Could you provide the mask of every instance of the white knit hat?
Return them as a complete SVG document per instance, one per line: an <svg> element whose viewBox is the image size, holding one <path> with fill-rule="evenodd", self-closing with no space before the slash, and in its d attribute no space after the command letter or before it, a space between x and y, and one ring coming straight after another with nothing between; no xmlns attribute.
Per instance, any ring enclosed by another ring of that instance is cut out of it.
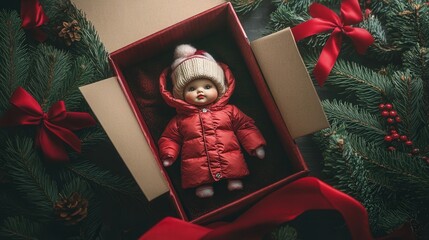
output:
<svg viewBox="0 0 429 240"><path fill-rule="evenodd" d="M173 84L173 97L183 100L183 92L186 85L194 80L203 78L211 80L216 87L220 97L225 93L226 89L223 70L209 53L196 49L192 46L187 44L183 44L176 47L174 54L174 61L171 66L172 72L171 76Z"/></svg>

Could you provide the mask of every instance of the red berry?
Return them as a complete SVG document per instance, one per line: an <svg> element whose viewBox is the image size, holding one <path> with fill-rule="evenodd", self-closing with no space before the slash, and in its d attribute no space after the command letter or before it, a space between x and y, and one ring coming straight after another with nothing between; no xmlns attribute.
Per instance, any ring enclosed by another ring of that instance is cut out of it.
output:
<svg viewBox="0 0 429 240"><path fill-rule="evenodd" d="M398 115L396 118L395 116L395 121L399 123L400 121L401 123L401 119Z"/></svg>
<svg viewBox="0 0 429 240"><path fill-rule="evenodd" d="M393 110L389 112L389 114L392 118L393 117L397 116L397 112Z"/></svg>
<svg viewBox="0 0 429 240"><path fill-rule="evenodd" d="M387 111L382 111L381 114L383 117L388 117L389 116L389 112Z"/></svg>
<svg viewBox="0 0 429 240"><path fill-rule="evenodd" d="M391 142L392 141L392 137L387 135L387 136L384 137L384 140L387 142Z"/></svg>
<svg viewBox="0 0 429 240"><path fill-rule="evenodd" d="M392 124L395 122L393 118L387 118L387 121L386 119L387 123Z"/></svg>
<svg viewBox="0 0 429 240"><path fill-rule="evenodd" d="M397 139L401 136L397 133L395 133L391 135L393 139Z"/></svg>
<svg viewBox="0 0 429 240"><path fill-rule="evenodd" d="M427 162L428 164L429 162L429 158L425 156L423 156L422 159L423 160Z"/></svg>
<svg viewBox="0 0 429 240"><path fill-rule="evenodd" d="M387 103L386 105L385 103L385 107L388 111L389 110L393 109L393 105L389 103Z"/></svg>
<svg viewBox="0 0 429 240"><path fill-rule="evenodd" d="M393 134L397 133L397 130L390 130L390 133Z"/></svg>
<svg viewBox="0 0 429 240"><path fill-rule="evenodd" d="M404 143L408 146L410 146L414 143L413 142L409 140Z"/></svg>
<svg viewBox="0 0 429 240"><path fill-rule="evenodd" d="M384 110L385 106L385 104L379 104L379 108L380 110Z"/></svg>
<svg viewBox="0 0 429 240"><path fill-rule="evenodd" d="M406 135L401 135L400 138L400 140L405 142L406 140L407 142L408 138Z"/></svg>
<svg viewBox="0 0 429 240"><path fill-rule="evenodd" d="M395 147L391 146L389 146L388 149L390 151L394 151L397 149Z"/></svg>

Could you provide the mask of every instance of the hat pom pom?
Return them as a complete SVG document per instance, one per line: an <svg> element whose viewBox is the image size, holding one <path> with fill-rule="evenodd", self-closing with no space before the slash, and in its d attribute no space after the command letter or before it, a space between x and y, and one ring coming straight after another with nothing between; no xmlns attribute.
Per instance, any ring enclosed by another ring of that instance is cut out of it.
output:
<svg viewBox="0 0 429 240"><path fill-rule="evenodd" d="M176 59L180 58L184 58L192 55L198 50L192 46L188 44L183 44L178 46L177 46L174 53L174 58Z"/></svg>

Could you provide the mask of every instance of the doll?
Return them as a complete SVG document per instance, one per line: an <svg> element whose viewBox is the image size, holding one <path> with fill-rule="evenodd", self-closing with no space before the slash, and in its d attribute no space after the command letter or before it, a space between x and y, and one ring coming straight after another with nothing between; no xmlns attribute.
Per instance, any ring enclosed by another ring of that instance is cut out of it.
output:
<svg viewBox="0 0 429 240"><path fill-rule="evenodd" d="M213 196L214 192L212 184L226 178L228 182L227 187L229 191L239 190L243 188L243 184L240 179L249 174L248 169L241 150L240 143L248 153L261 159L265 157L265 140L252 119L240 111L236 106L227 103L235 87L235 80L227 65L215 61L211 55L206 52L196 49L190 45L183 44L176 47L174 57L175 59L171 66L171 78L173 85L172 92L166 89L169 69L164 70L160 77L160 93L168 105L176 108L177 114L168 124L158 142L160 158L164 166L167 167L174 163L181 151L181 175L183 188L196 188L195 192L198 197L205 198Z"/></svg>

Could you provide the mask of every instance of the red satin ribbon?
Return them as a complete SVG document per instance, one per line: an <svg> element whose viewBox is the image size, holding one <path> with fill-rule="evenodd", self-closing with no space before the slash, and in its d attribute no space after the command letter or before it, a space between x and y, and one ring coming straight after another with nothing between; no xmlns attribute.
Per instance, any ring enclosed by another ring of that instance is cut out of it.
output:
<svg viewBox="0 0 429 240"><path fill-rule="evenodd" d="M81 144L80 140L72 131L95 125L96 123L90 114L83 112L66 112L66 108L63 101L59 101L52 106L47 113L44 112L38 102L26 91L22 88L18 87L13 94L10 100L12 106L0 120L0 126L38 125L36 140L36 145L40 147L46 158L55 161L64 161L69 159L63 143L65 143L80 154L81 148Z"/></svg>
<svg viewBox="0 0 429 240"><path fill-rule="evenodd" d="M366 210L360 203L351 197L333 188L314 177L304 177L289 184L269 195L257 203L233 222L212 229L169 217L164 219L142 236L138 240L159 240L163 239L192 240L238 240L242 239L251 240L261 239L266 234L282 223L290 221L309 210L335 210L341 213L347 225L353 239L362 240L373 239L369 229L368 216Z"/></svg>
<svg viewBox="0 0 429 240"><path fill-rule="evenodd" d="M292 28L292 32L296 41L298 41L307 37L323 32L332 30L331 34L322 50L321 54L314 69L313 73L319 85L322 87L335 63L340 51L343 33L351 39L356 50L359 54L364 54L367 48L374 42L374 38L372 36L367 30L350 26L348 25L357 24L362 21L363 18L359 4L357 0L343 0L341 4L341 16L339 16L332 10L318 3L313 3L309 8L309 13L313 18Z"/></svg>
<svg viewBox="0 0 429 240"><path fill-rule="evenodd" d="M48 22L48 18L44 12L39 0L21 0L21 12L22 25L21 25L23 29L30 30L34 38L40 42L45 41L47 37L46 33L45 33L38 28Z"/></svg>

